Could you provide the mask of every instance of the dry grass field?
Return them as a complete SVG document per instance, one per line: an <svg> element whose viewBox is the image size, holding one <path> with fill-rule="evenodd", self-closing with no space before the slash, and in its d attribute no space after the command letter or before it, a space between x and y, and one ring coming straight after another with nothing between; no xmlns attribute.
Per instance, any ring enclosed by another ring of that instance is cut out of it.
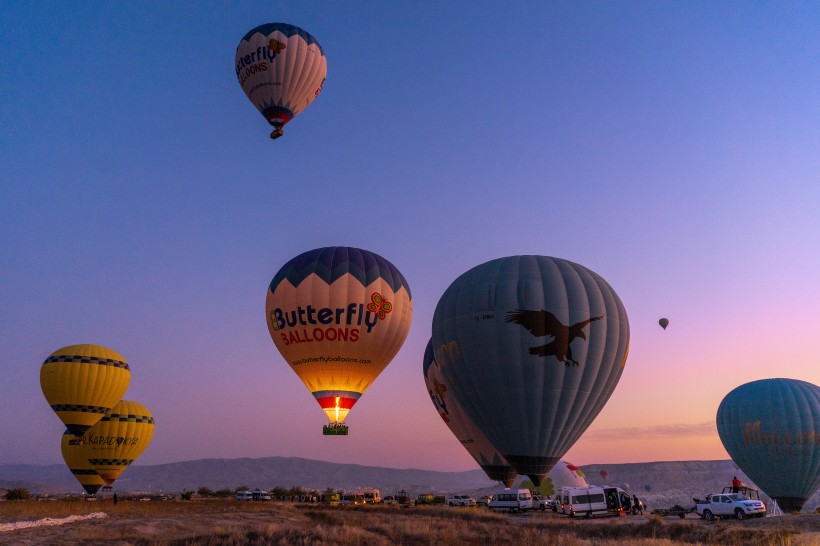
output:
<svg viewBox="0 0 820 546"><path fill-rule="evenodd" d="M123 502L43 501L0 502L0 528L10 523L104 512L108 517L73 522L62 525L0 531L0 544L29 545L72 545L80 543L107 545L336 545L349 546L372 545L449 545L470 546L547 543L557 546L632 544L642 546L656 546L678 544L721 544L751 546L820 546L820 515L793 515L739 522L732 520L705 522L694 516L681 519L645 515L587 520L571 519L551 513L497 514L484 509L437 507L398 508L379 506L344 508L312 504L195 500L156 502Z"/></svg>

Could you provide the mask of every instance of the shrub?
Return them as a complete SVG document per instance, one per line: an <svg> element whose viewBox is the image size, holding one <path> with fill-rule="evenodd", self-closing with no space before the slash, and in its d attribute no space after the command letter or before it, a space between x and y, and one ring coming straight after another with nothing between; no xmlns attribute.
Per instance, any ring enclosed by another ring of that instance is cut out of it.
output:
<svg viewBox="0 0 820 546"><path fill-rule="evenodd" d="M15 489L9 489L4 496L5 499L9 501L20 500L27 500L31 498L31 496L27 489L23 488L17 488Z"/></svg>

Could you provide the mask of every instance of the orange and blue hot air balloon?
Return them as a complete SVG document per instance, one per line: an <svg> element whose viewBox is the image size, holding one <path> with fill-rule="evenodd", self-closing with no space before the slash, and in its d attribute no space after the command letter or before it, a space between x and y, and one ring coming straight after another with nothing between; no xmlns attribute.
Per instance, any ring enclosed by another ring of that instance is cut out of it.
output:
<svg viewBox="0 0 820 546"><path fill-rule="evenodd" d="M412 318L411 292L405 278L395 266L383 257L369 251L350 247L326 247L305 252L287 262L275 275L268 288L266 300L266 321L271 338L282 356L311 392L330 421L324 430L324 434L347 434L346 417L357 401L398 352L408 333Z"/></svg>

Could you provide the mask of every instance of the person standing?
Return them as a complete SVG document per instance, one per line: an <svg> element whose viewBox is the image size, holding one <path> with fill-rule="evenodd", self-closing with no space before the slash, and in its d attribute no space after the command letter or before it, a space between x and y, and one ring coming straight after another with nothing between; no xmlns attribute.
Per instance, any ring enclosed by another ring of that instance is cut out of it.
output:
<svg viewBox="0 0 820 546"><path fill-rule="evenodd" d="M738 493L741 485L741 481L735 475L732 481L732 492L734 493Z"/></svg>
<svg viewBox="0 0 820 546"><path fill-rule="evenodd" d="M118 497L117 493L114 493L113 498L114 505L116 506L118 502Z"/></svg>

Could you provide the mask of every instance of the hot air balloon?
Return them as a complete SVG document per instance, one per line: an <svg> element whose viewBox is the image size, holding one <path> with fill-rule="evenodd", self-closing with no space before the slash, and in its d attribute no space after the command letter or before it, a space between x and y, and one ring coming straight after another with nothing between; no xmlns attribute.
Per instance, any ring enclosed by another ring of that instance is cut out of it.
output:
<svg viewBox="0 0 820 546"><path fill-rule="evenodd" d="M405 278L393 264L375 253L351 247L328 247L308 251L288 261L275 275L269 286L266 301L266 316L269 332L277 348L292 369L310 390L330 421L323 429L324 435L348 434L344 420L353 406L400 349L408 333L412 317L411 293Z"/></svg>
<svg viewBox="0 0 820 546"><path fill-rule="evenodd" d="M469 270L453 282L438 302L433 319L433 340L435 357L447 386L466 413L518 474L527 475L537 485L590 425L612 393L622 373L628 352L629 328L624 307L612 288L597 274L582 266L562 259L540 256L515 256L493 260Z"/></svg>
<svg viewBox="0 0 820 546"><path fill-rule="evenodd" d="M658 322L661 327L665 330L669 324L669 320L666 318L661 318Z"/></svg>
<svg viewBox="0 0 820 546"><path fill-rule="evenodd" d="M40 382L44 396L55 412L73 435L80 436L93 425L123 397L130 381L130 368L125 359L118 353L110 349L96 345L69 345L52 353L44 362L40 371Z"/></svg>
<svg viewBox="0 0 820 546"><path fill-rule="evenodd" d="M519 488L530 489L533 493L542 495L551 496L559 492L564 487L588 487L589 485L585 478L584 473L576 466L564 460L560 460L550 471L539 486L535 486L531 480L524 480L519 486Z"/></svg>
<svg viewBox="0 0 820 546"><path fill-rule="evenodd" d="M100 488L106 485L105 481L98 473L92 464L89 462L87 454L87 447L82 441L82 437L78 438L71 431L66 430L62 437L61 446L62 455L67 466L77 480L89 495L95 495Z"/></svg>
<svg viewBox="0 0 820 546"><path fill-rule="evenodd" d="M284 23L268 23L256 27L248 32L238 43L235 58L235 69L238 80L247 97L274 128L270 136L275 139L282 135L284 125L310 105L322 90L327 74L327 60L323 49L312 35L297 26Z"/></svg>
<svg viewBox="0 0 820 546"><path fill-rule="evenodd" d="M648 494L651 491L652 487L650 484L645 484L644 487L645 490Z"/></svg>
<svg viewBox="0 0 820 546"><path fill-rule="evenodd" d="M599 472L600 475L603 480L606 481L608 476L608 472L604 470L603 470Z"/></svg>
<svg viewBox="0 0 820 546"><path fill-rule="evenodd" d="M447 384L442 379L439 367L436 363L431 339L428 343L424 354L423 365L424 381L431 399L438 413L453 434L484 471L491 480L502 482L508 488L512 487L516 477L516 473L498 451L468 417L453 396L448 394Z"/></svg>
<svg viewBox="0 0 820 546"><path fill-rule="evenodd" d="M121 400L96 424L80 438L78 444L82 446L82 454L86 456L90 464L107 485L113 483L126 468L138 458L150 443L154 433L155 421L149 410L141 404L131 401Z"/></svg>
<svg viewBox="0 0 820 546"><path fill-rule="evenodd" d="M732 459L752 481L756 484L785 511L798 512L820 485L820 391L820 387L801 380L777 378L754 381L740 386L729 392L719 405L716 418L718 432L724 446Z"/></svg>

